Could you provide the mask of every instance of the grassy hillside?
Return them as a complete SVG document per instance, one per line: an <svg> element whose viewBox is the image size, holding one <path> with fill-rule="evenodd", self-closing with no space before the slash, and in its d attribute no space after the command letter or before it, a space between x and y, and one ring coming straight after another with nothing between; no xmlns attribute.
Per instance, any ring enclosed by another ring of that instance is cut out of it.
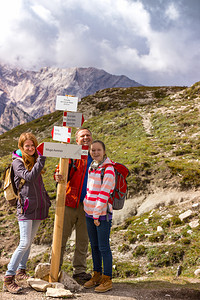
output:
<svg viewBox="0 0 200 300"><path fill-rule="evenodd" d="M200 152L200 119L199 115L200 109L200 81L190 88L182 87L153 87L117 88L102 90L90 96L83 98L78 108L85 116L84 126L91 129L94 138L102 139L106 144L109 157L128 166L131 173L128 179L129 191L129 196L147 194L151 193L157 188L167 189L174 188L186 192L190 188L198 189L200 185L200 164L199 160ZM198 214L194 212L190 219L184 222L180 220L178 208L173 206L138 217L135 216L129 219L122 226L113 229L113 239L118 236L115 248L116 254L114 275L124 277L158 274L164 272L165 275L174 274L175 267L179 264L184 264L185 275L190 276L199 263L198 255L199 243L199 226L189 235L189 221L199 219ZM32 131L38 138L39 142L46 141L51 141L51 131L54 125L62 125L62 112L56 112L26 124L21 125L0 136L0 173L10 160L12 151L17 148L17 141L20 134L25 131ZM56 190L52 176L59 159L47 158L44 181L53 203L50 213L50 218L43 223L37 236L35 242L51 246ZM6 211L5 201L2 197L0 205L1 235L7 240L6 244L0 246L0 252L3 257L8 257L9 246L14 247L18 238L17 224L14 220L14 210ZM49 251L45 255L37 257L28 264L32 270L38 261L44 261L49 259ZM71 263L70 256L73 246L68 245L68 251L65 268L71 271ZM159 234L157 230L158 225L162 226L163 232ZM88 260L88 266L91 267L91 256ZM74 142L74 128L72 142Z"/></svg>
<svg viewBox="0 0 200 300"><path fill-rule="evenodd" d="M199 127L200 123L199 110L199 97L200 83L197 83L190 88L172 87L154 87L116 88L100 91L93 95L83 98L78 108L87 117L87 121L83 124L91 129L95 138L101 139L106 143L108 155L114 160L119 161L127 165L131 171L131 175L128 180L130 194L147 191L148 192L155 188L155 186L166 187L176 186L182 189L200 186L199 166L200 142ZM1 157L0 168L0 173L10 157L10 153L17 148L17 141L20 134L25 131L32 131L38 138L39 142L46 141L51 141L51 131L54 124L62 126L62 112L57 112L44 116L29 123L21 125L0 136L0 153ZM49 170L53 164L54 159L48 159L47 165Z"/></svg>

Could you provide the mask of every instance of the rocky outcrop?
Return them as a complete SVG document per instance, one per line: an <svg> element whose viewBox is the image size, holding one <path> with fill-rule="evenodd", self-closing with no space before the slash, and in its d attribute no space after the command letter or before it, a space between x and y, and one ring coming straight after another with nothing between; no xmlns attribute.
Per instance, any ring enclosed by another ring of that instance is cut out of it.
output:
<svg viewBox="0 0 200 300"><path fill-rule="evenodd" d="M4 108L3 112L0 116L0 134L13 128L21 124L23 124L32 121L34 118L23 110L17 107L15 103L13 102L9 103L11 104L5 105L4 104Z"/></svg>
<svg viewBox="0 0 200 300"><path fill-rule="evenodd" d="M43 68L37 72L21 70L6 66L0 65L0 115L1 121L0 134L18 125L44 115L55 111L56 95L64 95L68 94L76 96L80 98L94 93L99 90L114 87L126 87L141 86L141 85L125 76L116 76L95 68L70 68L66 69L52 68Z"/></svg>

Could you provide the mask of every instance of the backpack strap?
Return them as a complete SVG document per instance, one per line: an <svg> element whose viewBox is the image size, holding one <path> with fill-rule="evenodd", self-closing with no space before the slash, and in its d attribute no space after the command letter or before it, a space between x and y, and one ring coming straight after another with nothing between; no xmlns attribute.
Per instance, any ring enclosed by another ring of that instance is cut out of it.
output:
<svg viewBox="0 0 200 300"><path fill-rule="evenodd" d="M101 183L102 185L103 181L105 170L108 166L113 166L114 168L114 165L112 164L105 164L101 170Z"/></svg>
<svg viewBox="0 0 200 300"><path fill-rule="evenodd" d="M114 168L114 165L112 164L106 164L106 166L105 164L101 170L101 183L102 185L103 181L105 170L108 166L113 166ZM110 198L108 199L107 208L106 221L109 222L109 214L111 214L111 212L109 208L109 204L108 206L109 200ZM111 195L109 196L111 197ZM116 185L116 182L115 183Z"/></svg>
<svg viewBox="0 0 200 300"><path fill-rule="evenodd" d="M17 194L18 198L21 208L21 215L23 212L22 201L20 196L20 192L22 188L26 181L24 180L26 179L21 178L20 180ZM19 160L20 160L24 163L23 159L20 157L15 158ZM13 173L14 175L14 171L13 169Z"/></svg>

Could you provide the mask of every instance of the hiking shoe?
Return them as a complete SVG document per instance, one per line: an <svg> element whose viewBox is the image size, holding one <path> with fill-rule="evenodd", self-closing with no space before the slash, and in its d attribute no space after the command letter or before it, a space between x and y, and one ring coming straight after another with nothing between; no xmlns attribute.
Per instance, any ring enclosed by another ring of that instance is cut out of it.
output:
<svg viewBox="0 0 200 300"><path fill-rule="evenodd" d="M97 292L102 293L100 292L105 292L112 289L112 280L110 276L102 275L102 278L99 286L96 287L94 291Z"/></svg>
<svg viewBox="0 0 200 300"><path fill-rule="evenodd" d="M81 272L83 273L75 274L73 276L73 280L74 278L77 282L78 283L82 285L86 282L91 279L91 274L85 272Z"/></svg>
<svg viewBox="0 0 200 300"><path fill-rule="evenodd" d="M94 271L94 273L91 279L84 284L84 288L91 288L98 285L99 284L100 284L102 277L102 276L101 272L98 272Z"/></svg>
<svg viewBox="0 0 200 300"><path fill-rule="evenodd" d="M4 281L3 290L6 291L7 291L13 294L17 294L21 292L22 288L17 285L15 281L15 276L9 275L4 277Z"/></svg>
<svg viewBox="0 0 200 300"><path fill-rule="evenodd" d="M24 269L20 269L18 270L17 270L15 278L16 283L20 286L25 287L29 286L28 285L27 281L30 277L26 272L26 270Z"/></svg>

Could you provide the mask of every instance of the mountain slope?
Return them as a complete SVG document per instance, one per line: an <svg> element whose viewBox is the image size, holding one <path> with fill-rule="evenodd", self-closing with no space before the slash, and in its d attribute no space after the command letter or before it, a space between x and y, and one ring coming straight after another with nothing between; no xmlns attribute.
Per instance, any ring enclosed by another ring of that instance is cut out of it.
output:
<svg viewBox="0 0 200 300"><path fill-rule="evenodd" d="M70 68L66 69L52 68L44 68L37 72L20 70L5 66L0 66L0 114L1 120L0 133L2 133L9 129L11 129L20 124L22 124L21 118L24 117L24 121L27 122L34 118L37 118L41 116L55 111L56 96L68 94L81 98L87 95L92 94L98 90L113 87L119 87L140 86L140 84L124 76L118 76L112 75L104 71L93 68ZM11 111L5 108L11 103L20 109L17 113L15 110L15 115L19 114L18 118L14 120Z"/></svg>
<svg viewBox="0 0 200 300"><path fill-rule="evenodd" d="M200 182L200 130L200 81L189 88L181 87L142 87L105 89L83 99L77 108L87 117L84 125L91 129L94 139L102 139L105 143L109 157L128 166L131 174L128 178L129 196L121 213L121 221L117 224L117 215L114 214L111 244L113 255L113 278L133 278L142 276L150 280L154 278L159 279L174 280L178 266L182 265L183 282L194 276L194 272L199 266L200 229L199 208ZM33 131L40 141L51 141L51 131L54 125L62 126L62 112L58 111L16 127L0 136L0 173L11 159L11 152L17 148L17 141L20 134L24 131ZM38 247L46 245L46 251L29 260L28 269L33 271L38 262L49 261L55 211L56 187L52 176L59 159L47 158L45 163L46 171L44 178L45 185L52 200L49 219L42 222L39 232L35 239L35 243ZM1 190L0 207L0 214L2 242L0 249L1 257L3 262L1 271L5 270L5 266L9 259L10 252L15 246L18 238L17 223L12 209L6 211L5 201ZM71 273L71 265L74 247L74 243L71 241L67 244L64 268L67 272ZM91 253L88 253L88 267L91 272ZM72 131L72 143L75 143L74 134L76 129ZM186 217L180 217L183 212L188 212Z"/></svg>

